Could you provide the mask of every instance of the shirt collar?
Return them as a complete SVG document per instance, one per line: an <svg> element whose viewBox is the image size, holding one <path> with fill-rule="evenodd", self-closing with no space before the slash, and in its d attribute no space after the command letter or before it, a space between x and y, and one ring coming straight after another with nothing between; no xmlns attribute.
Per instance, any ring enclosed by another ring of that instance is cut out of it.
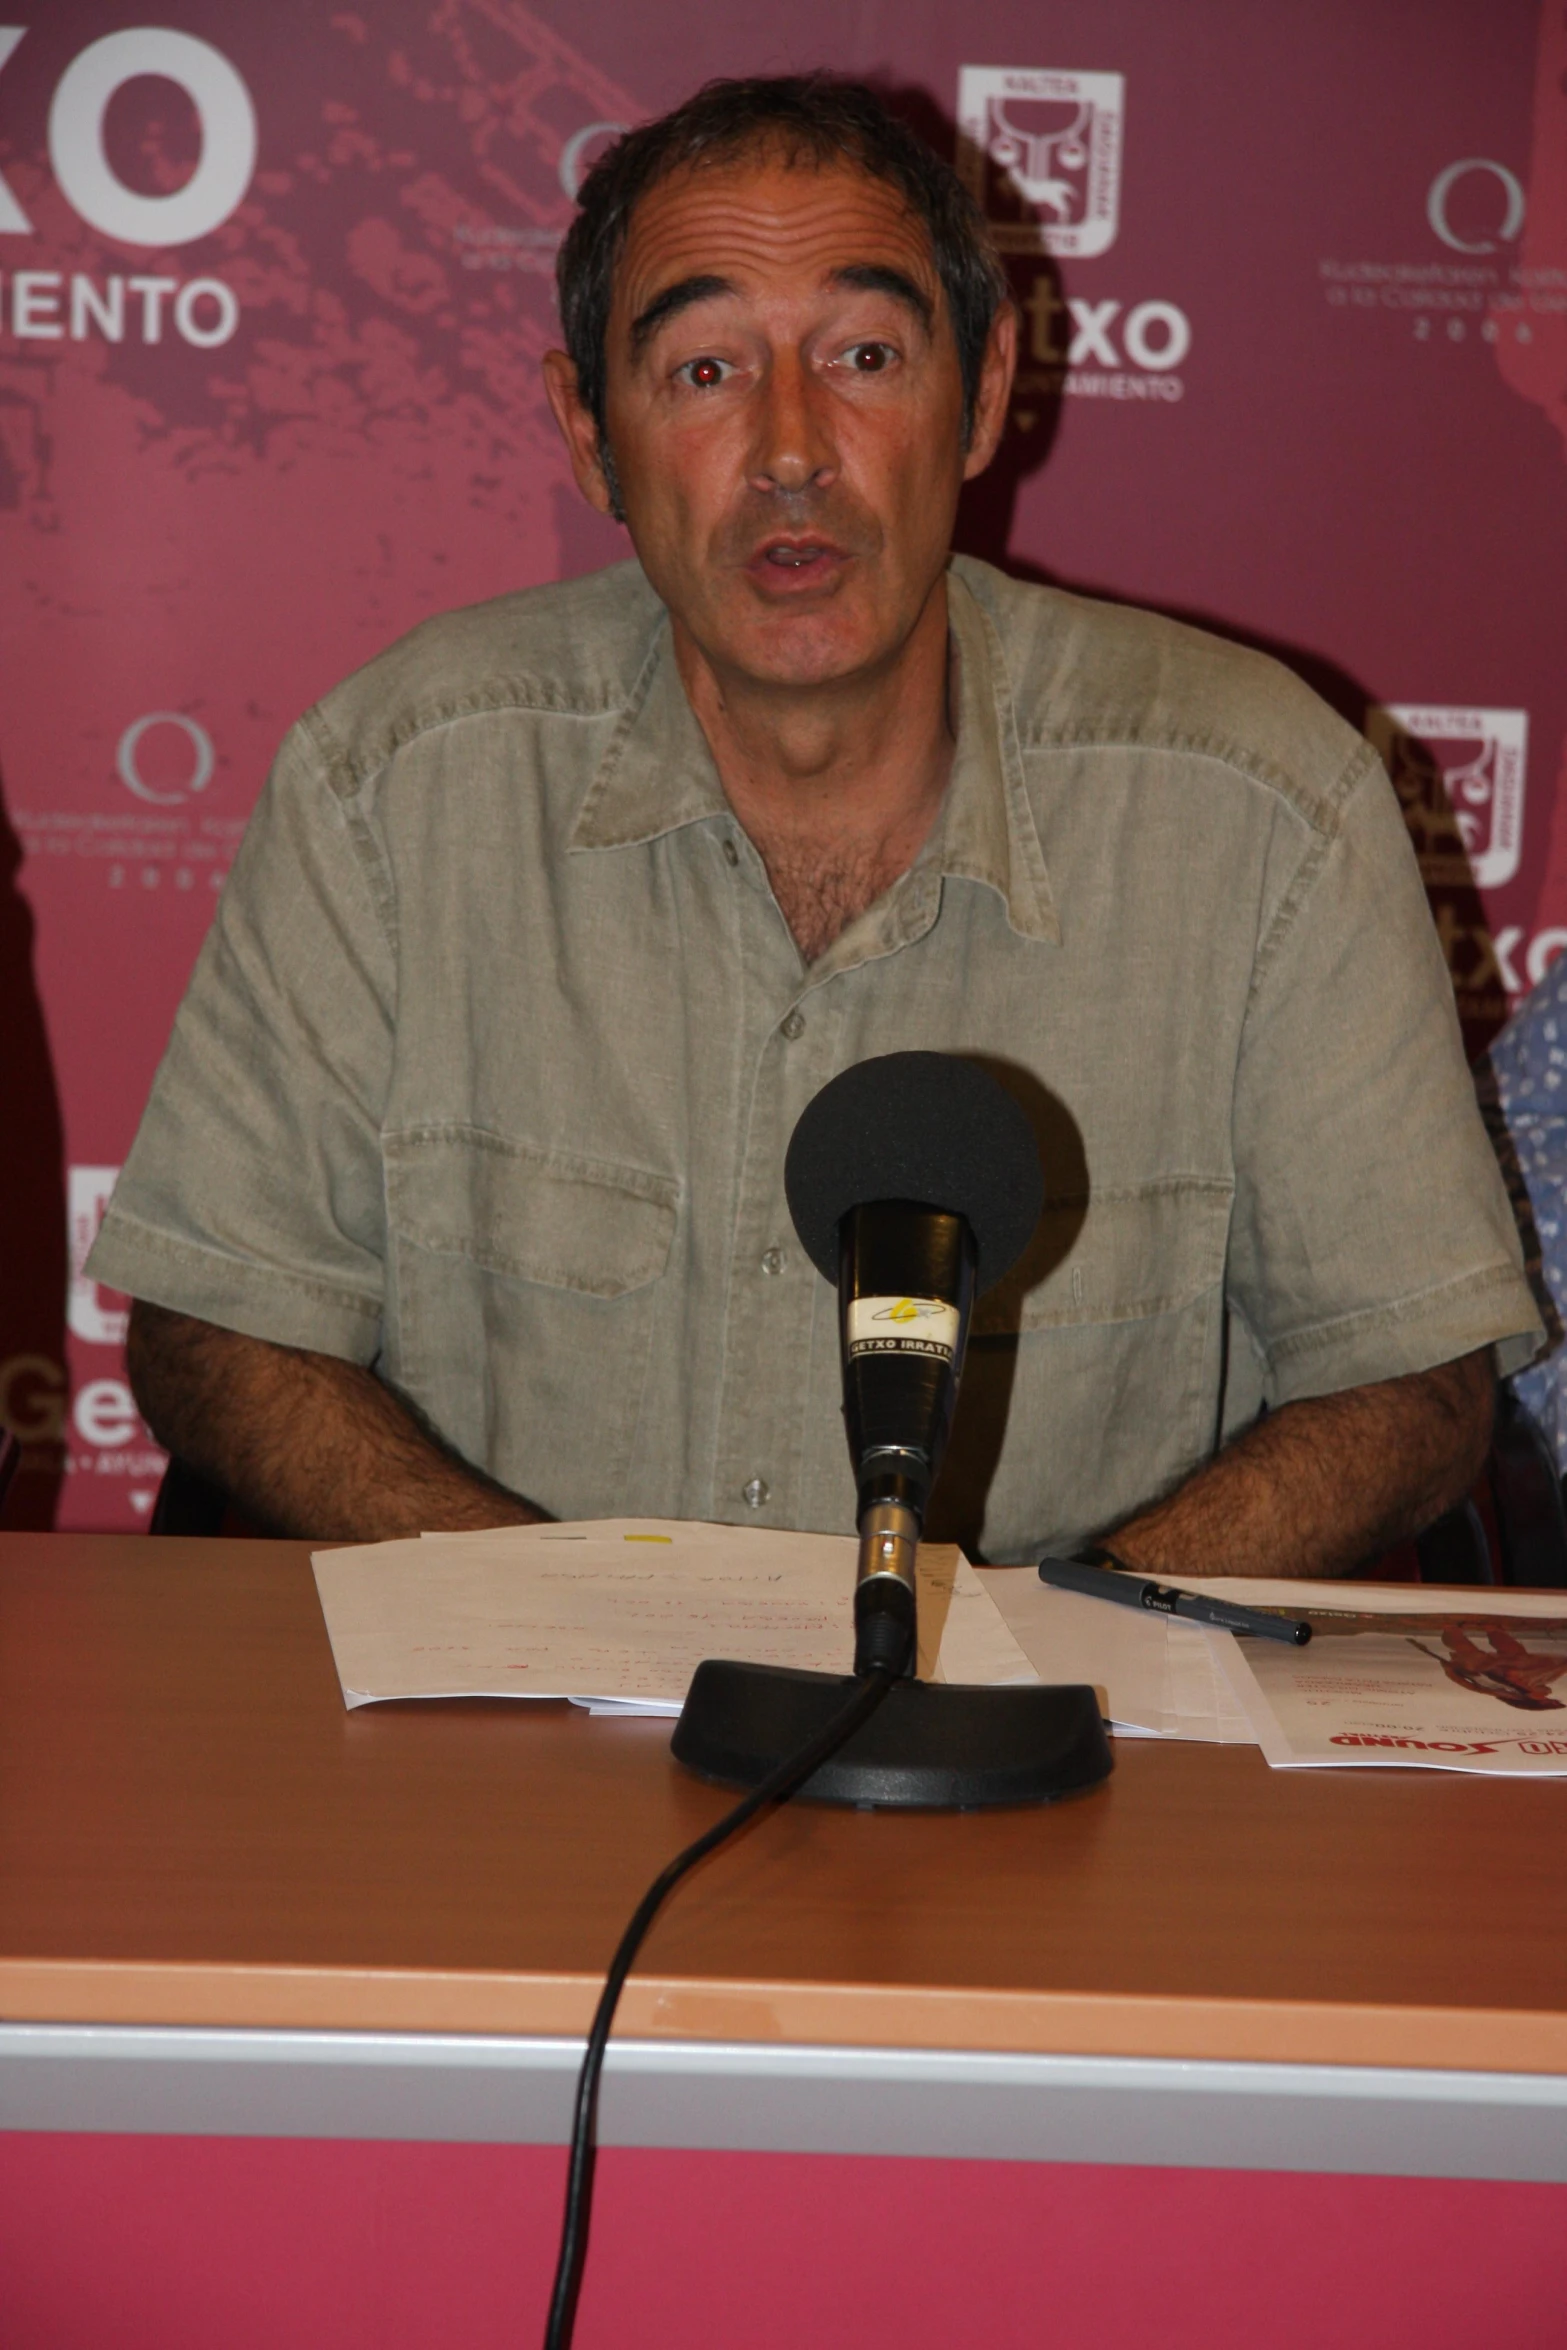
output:
<svg viewBox="0 0 1567 2350"><path fill-rule="evenodd" d="M612 849L643 843L690 824L730 812L708 744L686 696L674 657L668 613L661 614L637 680L579 810L570 843L571 850Z"/></svg>
<svg viewBox="0 0 1567 2350"><path fill-rule="evenodd" d="M952 776L936 823L908 878L962 877L988 886L1000 896L1015 934L1055 944L1060 936L1049 877L1026 787L1011 691L1001 642L994 623L965 582L950 568L947 575L949 626L957 657L958 725ZM702 820L732 817L712 755L680 681L667 614L661 617L637 680L579 810L570 843L572 851L609 849L641 844Z"/></svg>
<svg viewBox="0 0 1567 2350"><path fill-rule="evenodd" d="M962 578L949 568L947 576L949 627L957 658L957 737L952 775L937 822L916 866L986 884L1003 899L1011 929L1022 937L1059 945L1060 932L1047 868L1026 786L1011 688L1001 641L993 620Z"/></svg>

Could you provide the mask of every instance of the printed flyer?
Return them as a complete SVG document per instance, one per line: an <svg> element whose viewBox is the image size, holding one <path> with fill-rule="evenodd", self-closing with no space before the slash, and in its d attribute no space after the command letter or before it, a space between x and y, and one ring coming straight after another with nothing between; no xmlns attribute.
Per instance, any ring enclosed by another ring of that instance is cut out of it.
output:
<svg viewBox="0 0 1567 2350"><path fill-rule="evenodd" d="M1245 1604L1271 1605L1310 1618L1314 1638L1302 1649L1253 1638L1223 1643L1223 1661L1268 1762L1275 1767L1388 1766L1567 1777L1567 1592L1459 1591L1432 1587L1247 1584Z"/></svg>

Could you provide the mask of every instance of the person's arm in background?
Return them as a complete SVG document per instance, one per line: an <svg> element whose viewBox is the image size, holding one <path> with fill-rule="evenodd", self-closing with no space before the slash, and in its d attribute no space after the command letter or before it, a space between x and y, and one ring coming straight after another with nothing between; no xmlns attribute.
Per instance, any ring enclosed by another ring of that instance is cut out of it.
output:
<svg viewBox="0 0 1567 2350"><path fill-rule="evenodd" d="M245 1517L265 1531L326 1541L375 1541L439 1530L463 1530L540 1521L545 1514L462 1460L431 1431L414 1410L366 1367L326 1354L264 1341L138 1300L132 1306L127 1351L129 1377L138 1404L159 1443L228 1494Z"/></svg>
<svg viewBox="0 0 1567 2350"><path fill-rule="evenodd" d="M1494 1389L1491 1353L1487 1347L1429 1371L1287 1404L1256 1422L1166 1499L1103 1537L1114 1554L1146 1570L1184 1576L1239 1575L1330 1577L1343 1574L1418 1533L1461 1500L1480 1472L1490 1442Z"/></svg>

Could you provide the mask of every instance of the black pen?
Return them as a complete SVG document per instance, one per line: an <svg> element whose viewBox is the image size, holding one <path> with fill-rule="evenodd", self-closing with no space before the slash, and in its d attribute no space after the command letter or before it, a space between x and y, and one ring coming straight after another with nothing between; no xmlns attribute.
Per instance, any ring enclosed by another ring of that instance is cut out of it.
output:
<svg viewBox="0 0 1567 2350"><path fill-rule="evenodd" d="M1219 1628L1238 1634L1265 1638L1302 1646L1313 1637L1309 1621L1257 1610L1157 1583L1120 1562L1110 1565L1046 1557L1037 1568L1042 1581L1054 1587Z"/></svg>

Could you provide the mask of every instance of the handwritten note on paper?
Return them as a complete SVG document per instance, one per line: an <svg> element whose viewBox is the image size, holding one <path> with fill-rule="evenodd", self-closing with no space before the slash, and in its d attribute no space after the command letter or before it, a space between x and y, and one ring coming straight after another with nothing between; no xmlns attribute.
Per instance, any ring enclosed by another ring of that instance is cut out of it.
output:
<svg viewBox="0 0 1567 2350"><path fill-rule="evenodd" d="M852 1599L858 1543L849 1537L627 1519L437 1536L313 1553L317 1585L346 1705L398 1698L470 1695L568 1698L600 1710L678 1713L697 1663L714 1655L842 1673L852 1664ZM1037 1678L974 1571L955 1549L927 1545L920 1555L920 1673L927 1678L990 1684Z"/></svg>

